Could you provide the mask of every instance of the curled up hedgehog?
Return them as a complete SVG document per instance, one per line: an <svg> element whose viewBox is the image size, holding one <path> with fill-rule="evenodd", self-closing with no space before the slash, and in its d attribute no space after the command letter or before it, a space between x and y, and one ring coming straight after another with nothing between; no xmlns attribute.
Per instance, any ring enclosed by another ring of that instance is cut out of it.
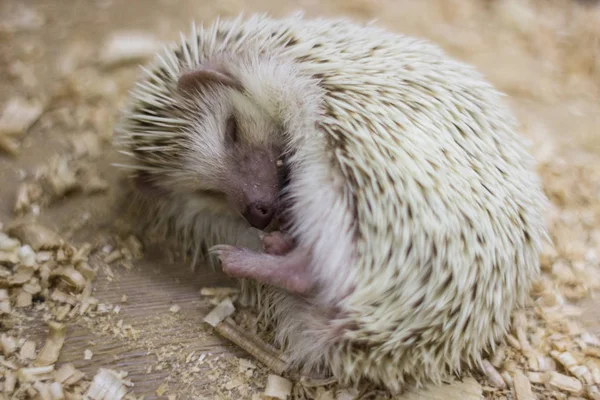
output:
<svg viewBox="0 0 600 400"><path fill-rule="evenodd" d="M219 260L225 274L241 279L243 303L257 309L262 320L275 331L289 370L331 374L345 385L368 381L398 393L407 382L439 381L478 363L508 332L512 310L523 305L539 269L538 253L547 237L543 217L546 201L532 159L516 131L518 125L496 90L473 68L451 58L434 44L343 19L308 19L298 14L278 20L261 14L216 21L211 27L193 27L191 34L158 55L134 88L117 130L118 146L130 157L136 191L151 206L153 222L170 227L192 253Z"/></svg>

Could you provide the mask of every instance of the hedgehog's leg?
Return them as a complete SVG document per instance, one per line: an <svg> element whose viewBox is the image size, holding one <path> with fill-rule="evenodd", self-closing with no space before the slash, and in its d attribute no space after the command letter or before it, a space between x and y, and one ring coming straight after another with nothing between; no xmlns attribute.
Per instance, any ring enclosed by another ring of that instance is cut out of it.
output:
<svg viewBox="0 0 600 400"><path fill-rule="evenodd" d="M284 255L288 253L295 247L295 243L294 239L290 236L280 231L275 231L264 235L263 240L263 246L266 253L274 255Z"/></svg>
<svg viewBox="0 0 600 400"><path fill-rule="evenodd" d="M314 283L309 273L310 254L304 249L296 248L287 254L281 256L266 254L232 246L221 245L212 247L211 252L216 253L222 264L223 271L230 276L238 278L248 278L266 284L279 287L292 293L304 294L311 290Z"/></svg>

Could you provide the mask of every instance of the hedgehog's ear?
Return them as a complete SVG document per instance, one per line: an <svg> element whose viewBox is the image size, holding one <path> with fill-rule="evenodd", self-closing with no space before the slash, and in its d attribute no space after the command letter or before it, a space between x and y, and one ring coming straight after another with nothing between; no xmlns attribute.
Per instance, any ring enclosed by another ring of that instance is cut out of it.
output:
<svg viewBox="0 0 600 400"><path fill-rule="evenodd" d="M202 66L190 71L184 72L178 80L177 87L180 92L187 93L193 93L199 91L201 87L213 84L219 84L238 89L242 88L241 83L223 69L216 67L206 66Z"/></svg>

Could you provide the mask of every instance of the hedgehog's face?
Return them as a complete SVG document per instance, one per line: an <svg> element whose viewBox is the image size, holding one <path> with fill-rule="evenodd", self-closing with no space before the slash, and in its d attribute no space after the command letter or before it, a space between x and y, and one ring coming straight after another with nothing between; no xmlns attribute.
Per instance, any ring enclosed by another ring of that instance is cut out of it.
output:
<svg viewBox="0 0 600 400"><path fill-rule="evenodd" d="M277 212L280 188L277 162L280 155L277 139L281 128L244 93L238 83L230 76L215 69L204 68L183 74L179 81L178 89L182 102L191 112L193 121L188 129L186 147L176 155L180 169L155 181L164 190L175 196L181 195L192 196L198 206L242 215L249 224L258 229L265 229L272 221Z"/></svg>

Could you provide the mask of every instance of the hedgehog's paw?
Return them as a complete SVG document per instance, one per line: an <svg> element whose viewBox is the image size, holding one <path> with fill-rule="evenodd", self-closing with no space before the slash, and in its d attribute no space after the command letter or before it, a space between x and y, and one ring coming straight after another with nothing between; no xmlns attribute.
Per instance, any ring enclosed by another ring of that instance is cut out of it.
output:
<svg viewBox="0 0 600 400"><path fill-rule="evenodd" d="M284 255L290 252L295 246L295 242L292 237L280 231L276 231L263 235L262 239L264 251L269 254L276 255Z"/></svg>
<svg viewBox="0 0 600 400"><path fill-rule="evenodd" d="M210 254L216 255L221 263L223 271L228 275L239 278L243 278L244 271L248 268L247 263L248 255L254 252L247 249L228 245L216 245L209 249Z"/></svg>
<svg viewBox="0 0 600 400"><path fill-rule="evenodd" d="M231 277L251 279L261 283L279 287L292 293L305 294L313 287L313 282L309 272L309 258L307 252L297 249L283 256L278 256L256 252L247 249L224 245L211 247L210 252L216 255L221 262L223 271Z"/></svg>

